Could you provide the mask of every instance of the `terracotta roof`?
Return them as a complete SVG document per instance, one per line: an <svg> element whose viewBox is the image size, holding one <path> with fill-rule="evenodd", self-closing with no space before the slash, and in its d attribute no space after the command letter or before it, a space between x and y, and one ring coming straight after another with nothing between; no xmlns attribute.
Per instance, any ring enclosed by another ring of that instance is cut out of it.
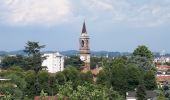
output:
<svg viewBox="0 0 170 100"><path fill-rule="evenodd" d="M166 65L158 65L157 68L157 70L164 71L168 71L166 70L170 69L170 66Z"/></svg>
<svg viewBox="0 0 170 100"><path fill-rule="evenodd" d="M161 82L162 81L170 81L170 75L158 75L160 76L156 76L157 81Z"/></svg>
<svg viewBox="0 0 170 100"><path fill-rule="evenodd" d="M46 97L49 99L44 99L40 97L42 96L37 96L33 99L36 100L58 100L57 97L58 96L50 96Z"/></svg>
<svg viewBox="0 0 170 100"><path fill-rule="evenodd" d="M170 68L170 66L166 65L157 65L158 68L162 67L165 68Z"/></svg>

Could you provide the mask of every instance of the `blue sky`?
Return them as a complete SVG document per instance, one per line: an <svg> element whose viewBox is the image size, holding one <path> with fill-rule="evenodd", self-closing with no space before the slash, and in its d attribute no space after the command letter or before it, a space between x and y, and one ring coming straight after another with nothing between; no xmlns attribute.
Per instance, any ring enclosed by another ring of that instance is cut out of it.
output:
<svg viewBox="0 0 170 100"><path fill-rule="evenodd" d="M28 40L33 41L37 41L41 43L46 45L46 50L53 50L57 51L66 50L79 50L79 45L78 40L81 32L82 26L84 19L86 22L87 30L90 35L91 39L91 49L97 51L103 50L114 51L126 51L131 52L139 45L146 45L153 51L160 51L164 50L170 53L169 39L170 35L170 0L80 0L17 0L1 0L0 3L0 51L3 50L10 51L23 49L25 45Z"/></svg>

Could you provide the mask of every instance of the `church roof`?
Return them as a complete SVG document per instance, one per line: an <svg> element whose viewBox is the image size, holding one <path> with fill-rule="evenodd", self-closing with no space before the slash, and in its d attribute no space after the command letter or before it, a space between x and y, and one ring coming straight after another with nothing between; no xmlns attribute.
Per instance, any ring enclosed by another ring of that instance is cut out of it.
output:
<svg viewBox="0 0 170 100"><path fill-rule="evenodd" d="M85 21L83 24L82 33L86 33L87 32L86 29Z"/></svg>

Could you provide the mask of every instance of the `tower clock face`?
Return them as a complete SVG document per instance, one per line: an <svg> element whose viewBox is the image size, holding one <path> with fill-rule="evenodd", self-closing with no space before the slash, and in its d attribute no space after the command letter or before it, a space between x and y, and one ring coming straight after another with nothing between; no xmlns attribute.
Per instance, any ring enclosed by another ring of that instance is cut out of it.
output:
<svg viewBox="0 0 170 100"><path fill-rule="evenodd" d="M85 57L84 56L80 56L80 60L83 61L85 61Z"/></svg>

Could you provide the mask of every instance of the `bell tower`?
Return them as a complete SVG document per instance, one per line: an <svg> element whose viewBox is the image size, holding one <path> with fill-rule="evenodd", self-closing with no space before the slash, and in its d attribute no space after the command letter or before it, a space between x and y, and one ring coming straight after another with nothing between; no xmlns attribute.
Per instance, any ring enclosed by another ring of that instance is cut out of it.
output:
<svg viewBox="0 0 170 100"><path fill-rule="evenodd" d="M82 69L86 71L87 69L87 71L90 70L90 45L89 47L90 43L89 45L89 39L90 39L88 34L87 34L85 22L83 24L82 32L79 40L80 46L80 60L84 62L84 67L83 65L84 68Z"/></svg>

